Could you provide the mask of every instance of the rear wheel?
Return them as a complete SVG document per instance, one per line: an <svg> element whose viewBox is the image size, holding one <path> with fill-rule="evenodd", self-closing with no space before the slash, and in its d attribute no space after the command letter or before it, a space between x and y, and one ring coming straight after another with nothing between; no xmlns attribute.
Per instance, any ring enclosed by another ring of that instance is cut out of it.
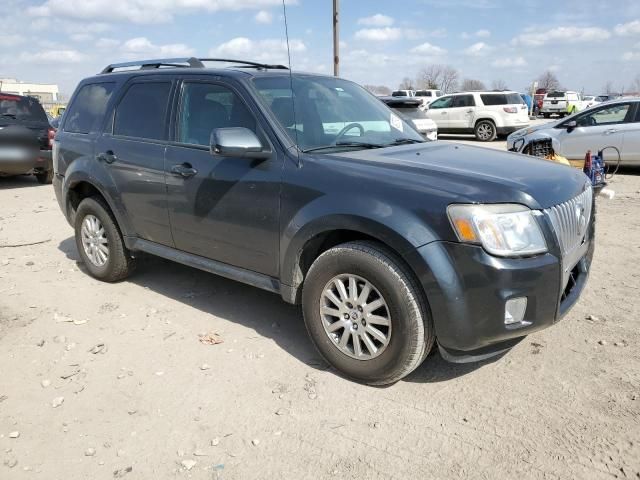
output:
<svg viewBox="0 0 640 480"><path fill-rule="evenodd" d="M42 173L36 173L35 176L39 184L51 184L52 182L54 173L52 169Z"/></svg>
<svg viewBox="0 0 640 480"><path fill-rule="evenodd" d="M135 261L131 256L126 248L121 234L113 215L104 201L99 197L90 197L82 200L78 207L75 219L75 238L78 251L90 275L98 279L109 282L119 281L127 277L133 270L135 266Z"/></svg>
<svg viewBox="0 0 640 480"><path fill-rule="evenodd" d="M314 344L322 356L335 368L351 378L372 385L382 385L396 382L418 367L431 349L434 342L434 331L422 293L400 260L380 246L367 242L351 242L333 248L324 253L314 262L305 279L303 290L303 310L306 327Z"/></svg>
<svg viewBox="0 0 640 480"><path fill-rule="evenodd" d="M546 119L549 119L551 116L551 114L549 113L543 113L543 117Z"/></svg>
<svg viewBox="0 0 640 480"><path fill-rule="evenodd" d="M478 141L487 142L492 141L496 138L497 134L496 126L492 121L488 120L480 120L476 125L474 131L476 137Z"/></svg>

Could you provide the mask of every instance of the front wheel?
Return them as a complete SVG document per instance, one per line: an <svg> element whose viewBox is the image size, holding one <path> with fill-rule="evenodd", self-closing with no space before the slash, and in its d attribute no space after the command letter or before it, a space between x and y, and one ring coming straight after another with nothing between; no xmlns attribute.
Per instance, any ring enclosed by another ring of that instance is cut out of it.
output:
<svg viewBox="0 0 640 480"><path fill-rule="evenodd" d="M497 134L496 126L492 121L488 120L480 120L476 125L474 131L476 137L478 141L484 142L488 142L492 141L496 138Z"/></svg>
<svg viewBox="0 0 640 480"><path fill-rule="evenodd" d="M400 259L380 246L367 242L350 242L330 249L321 255L312 265L305 279L302 299L305 324L312 340L321 355L335 368L351 378L372 385L383 385L396 382L417 368L429 352L434 342L435 334L422 292Z"/></svg>

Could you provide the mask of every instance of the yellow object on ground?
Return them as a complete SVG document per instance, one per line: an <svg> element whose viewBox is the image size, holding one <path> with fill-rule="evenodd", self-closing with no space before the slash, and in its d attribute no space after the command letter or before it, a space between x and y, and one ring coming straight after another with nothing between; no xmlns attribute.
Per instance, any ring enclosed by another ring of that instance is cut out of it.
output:
<svg viewBox="0 0 640 480"><path fill-rule="evenodd" d="M543 157L547 160L548 160L568 166L572 166L568 159L554 152L553 154Z"/></svg>

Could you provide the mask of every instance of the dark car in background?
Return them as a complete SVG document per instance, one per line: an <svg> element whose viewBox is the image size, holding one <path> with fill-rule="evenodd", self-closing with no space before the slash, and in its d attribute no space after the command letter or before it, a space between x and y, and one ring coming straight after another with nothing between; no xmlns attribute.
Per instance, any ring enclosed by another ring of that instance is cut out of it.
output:
<svg viewBox="0 0 640 480"><path fill-rule="evenodd" d="M34 174L39 183L46 184L51 183L53 177L52 158L51 154L53 138L55 133L42 106L37 99L28 96L0 93L0 176L13 176L27 174Z"/></svg>
<svg viewBox="0 0 640 480"><path fill-rule="evenodd" d="M408 122L410 122L419 133L428 140L433 141L437 140L438 130L437 124L427 116L424 110L424 105L421 99L416 97L396 97L391 96L387 97L379 97L387 106L396 112Z"/></svg>

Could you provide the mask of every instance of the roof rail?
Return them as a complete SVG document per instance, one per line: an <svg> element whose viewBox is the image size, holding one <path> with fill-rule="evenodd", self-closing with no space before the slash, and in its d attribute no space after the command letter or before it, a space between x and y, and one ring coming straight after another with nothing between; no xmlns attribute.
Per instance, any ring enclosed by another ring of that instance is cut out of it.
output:
<svg viewBox="0 0 640 480"><path fill-rule="evenodd" d="M239 68L275 69L288 69L288 67L281 65L273 65L254 62L241 60L216 58L205 58L185 57L183 58L173 58L159 59L141 60L111 64L105 67L100 73L103 74L112 73L117 69L135 67L139 67L140 70L164 67L187 68L206 68L203 62L219 62L240 64Z"/></svg>

